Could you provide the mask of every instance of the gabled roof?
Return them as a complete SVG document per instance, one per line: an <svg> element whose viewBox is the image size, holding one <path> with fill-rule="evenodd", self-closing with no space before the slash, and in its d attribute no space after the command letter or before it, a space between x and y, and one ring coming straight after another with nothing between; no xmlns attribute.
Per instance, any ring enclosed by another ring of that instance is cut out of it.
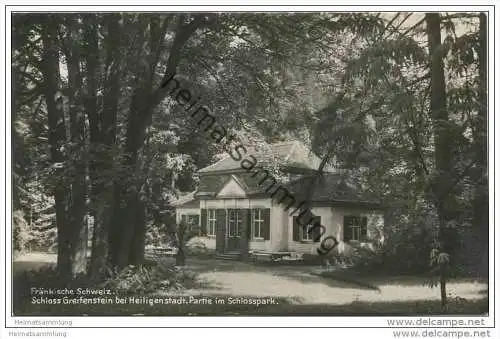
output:
<svg viewBox="0 0 500 339"><path fill-rule="evenodd" d="M262 185L259 185L260 177L255 177L251 175L254 173L240 173L232 175L233 174L224 174L208 173L200 178L199 188L196 193L196 196L214 196L221 191L224 186L233 178L237 181L244 190L247 195L263 194L264 189L263 189Z"/></svg>
<svg viewBox="0 0 500 339"><path fill-rule="evenodd" d="M191 193L175 202L177 206L186 204L201 198L214 197L232 178L240 185L248 196L269 196L270 193L265 190L269 188L269 181L262 185L262 176L255 176L253 172L247 172L240 167L241 162L228 157L198 171L201 173L199 186L196 192ZM313 178L311 174L319 168L321 160L304 145L297 141L270 144L269 152L259 152L253 153L249 151L247 155L255 155L259 165L265 168L267 163L274 159L280 163L282 167L300 169L298 173L302 173L302 177L287 184L277 182L276 184L287 188L297 201L305 200L307 196L307 190L311 187ZM327 167L319 182L316 183L312 198L312 202L316 203L364 205L379 208L380 204L378 199L358 187L351 186L345 179L345 171L336 170L332 167Z"/></svg>
<svg viewBox="0 0 500 339"><path fill-rule="evenodd" d="M226 196L228 195L227 191L223 192L227 189L232 190L230 189L234 190L228 194L234 196L246 196L246 191L247 193L248 188L238 177L234 175L230 175L230 176L226 182L225 182L220 190L216 192L217 197L218 195ZM236 186L230 186L232 182L236 184Z"/></svg>
<svg viewBox="0 0 500 339"><path fill-rule="evenodd" d="M172 201L171 204L172 206L179 207L186 204L196 201L196 198L195 193L198 191L194 191L183 195L176 200Z"/></svg>
<svg viewBox="0 0 500 339"><path fill-rule="evenodd" d="M344 174L331 174L325 173L316 184L311 199L313 203L320 203L349 205L368 206L375 208L380 208L380 203L379 198L362 189L349 184ZM200 184L200 188L194 197L206 196L214 198L231 178L237 178L237 181L244 190L247 196L258 196L271 197L271 193L265 191L270 183L261 184L261 176L254 177L252 173L240 173L236 174L208 174L201 177ZM307 197L307 191L312 185L313 176L307 175L283 185L293 196L296 201L304 201ZM272 193L278 186L274 186ZM276 183L279 185L283 183Z"/></svg>
<svg viewBox="0 0 500 339"><path fill-rule="evenodd" d="M375 207L380 207L380 200L372 194L350 184L345 180L345 176L341 174L324 174L316 183L311 200L314 202L326 202L349 203L363 203L372 205ZM305 176L294 181L287 185L288 190L292 193L297 200L304 200L307 194L307 190L311 187L314 177L312 176Z"/></svg>
<svg viewBox="0 0 500 339"><path fill-rule="evenodd" d="M313 153L302 143L298 141L288 141L279 143L271 144L269 152L253 152L249 150L247 154L255 156L259 165L264 165L274 159L284 167L302 168L304 169L313 170L317 170L322 160ZM205 173L224 172L237 171L241 170L241 161L236 161L228 156L213 164L198 171L201 173ZM332 170L332 168L328 168L327 171Z"/></svg>

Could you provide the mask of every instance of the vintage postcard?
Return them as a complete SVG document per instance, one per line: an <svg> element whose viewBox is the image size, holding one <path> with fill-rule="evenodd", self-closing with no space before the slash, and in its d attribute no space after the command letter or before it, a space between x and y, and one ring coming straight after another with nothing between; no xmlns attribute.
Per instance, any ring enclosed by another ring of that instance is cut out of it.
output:
<svg viewBox="0 0 500 339"><path fill-rule="evenodd" d="M380 7L236 5L214 6L200 3L196 6L6 6L6 125L7 141L6 232L6 332L10 336L64 336L75 327L331 327L374 328L392 328L387 337L488 337L494 334L494 277L493 150L494 7Z"/></svg>

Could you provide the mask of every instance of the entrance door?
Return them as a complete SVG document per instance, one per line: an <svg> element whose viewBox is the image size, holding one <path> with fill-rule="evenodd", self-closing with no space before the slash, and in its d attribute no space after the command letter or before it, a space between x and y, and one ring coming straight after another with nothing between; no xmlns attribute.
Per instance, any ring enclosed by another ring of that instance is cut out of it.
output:
<svg viewBox="0 0 500 339"><path fill-rule="evenodd" d="M243 229L243 214L241 209L228 209L228 221L227 234L228 238L227 245L227 250L230 251L241 250L241 240Z"/></svg>

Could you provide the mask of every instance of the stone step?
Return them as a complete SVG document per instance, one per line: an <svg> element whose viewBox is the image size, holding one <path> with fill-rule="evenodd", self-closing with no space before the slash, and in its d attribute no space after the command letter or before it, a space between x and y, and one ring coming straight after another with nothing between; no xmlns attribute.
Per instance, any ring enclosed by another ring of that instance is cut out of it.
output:
<svg viewBox="0 0 500 339"><path fill-rule="evenodd" d="M241 253L239 252L228 252L224 253L220 253L216 254L215 258L217 259L226 260L240 260L241 256Z"/></svg>

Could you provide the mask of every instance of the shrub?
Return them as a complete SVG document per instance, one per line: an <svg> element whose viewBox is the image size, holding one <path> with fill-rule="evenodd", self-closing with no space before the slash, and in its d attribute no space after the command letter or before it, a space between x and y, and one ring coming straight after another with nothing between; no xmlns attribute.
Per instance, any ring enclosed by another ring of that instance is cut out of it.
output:
<svg viewBox="0 0 500 339"><path fill-rule="evenodd" d="M189 242L186 247L186 254L190 256L194 256L200 258L211 258L215 256L216 255L216 251L212 249L207 248L205 244L203 242L199 241L192 241L194 242Z"/></svg>
<svg viewBox="0 0 500 339"><path fill-rule="evenodd" d="M71 281L65 281L59 277L55 267L51 265L47 265L36 270L23 271L14 275L13 278L13 303L15 308L23 303L30 301L34 295L31 292L31 288L43 288L47 289L51 288L55 289L68 287L67 288L77 289L76 288L94 287L95 283L89 280L86 275L83 274L75 276Z"/></svg>
<svg viewBox="0 0 500 339"><path fill-rule="evenodd" d="M171 265L160 264L151 267L145 266L136 266L130 265L121 270L114 271L110 272L110 278L103 283L103 287L109 288L116 292L125 294L136 293L151 293L160 290L179 290L193 286L196 280L196 274L190 271Z"/></svg>
<svg viewBox="0 0 500 339"><path fill-rule="evenodd" d="M24 216L24 214L21 210L17 210L13 212L13 248L16 254L24 252L27 248L29 243L33 238L31 234L30 235L29 225Z"/></svg>
<svg viewBox="0 0 500 339"><path fill-rule="evenodd" d="M381 273L380 267L381 267L383 259L381 248L375 247L374 249L367 246L356 244L349 244L349 247L345 250L341 252L337 250L333 251L327 259L329 261L330 265L337 269L349 269L357 272L370 274Z"/></svg>
<svg viewBox="0 0 500 339"><path fill-rule="evenodd" d="M181 221L179 224L173 223L167 225L167 234L170 239L172 244L177 248L177 252L175 256L176 260L176 265L181 266L185 265L186 252L186 248L189 241L198 235L199 231L199 227L195 227L191 225L184 221Z"/></svg>
<svg viewBox="0 0 500 339"><path fill-rule="evenodd" d="M54 289L67 287L72 289L81 288L94 288L105 287L110 289L114 292L125 294L149 293L161 290L179 290L193 287L196 281L196 273L175 266L158 264L153 266L128 266L121 270L110 271L108 277L105 281L101 282L92 281L84 274L76 276L71 281L65 281L59 278L55 267L51 266L43 267L37 270L24 271L13 276L13 300L14 308L18 309L20 305L29 303L33 296L30 289L34 287L39 288Z"/></svg>

